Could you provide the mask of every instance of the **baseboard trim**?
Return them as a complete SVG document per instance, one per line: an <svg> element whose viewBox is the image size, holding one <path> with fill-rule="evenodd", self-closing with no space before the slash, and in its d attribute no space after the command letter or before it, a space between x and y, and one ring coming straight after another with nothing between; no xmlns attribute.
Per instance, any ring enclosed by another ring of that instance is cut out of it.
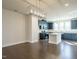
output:
<svg viewBox="0 0 79 59"><path fill-rule="evenodd" d="M30 43L35 43L39 41L37 40L33 41L30 41Z"/></svg>
<svg viewBox="0 0 79 59"><path fill-rule="evenodd" d="M2 48L11 46L23 43L35 43L39 41L21 41L23 42L19 42L10 44L3 45Z"/></svg>
<svg viewBox="0 0 79 59"><path fill-rule="evenodd" d="M56 45L60 43L58 42L53 42L49 41L48 43L52 44L56 44Z"/></svg>
<svg viewBox="0 0 79 59"><path fill-rule="evenodd" d="M29 42L27 41L21 41L23 42L19 42L10 44L3 45L2 48L11 46L19 44Z"/></svg>

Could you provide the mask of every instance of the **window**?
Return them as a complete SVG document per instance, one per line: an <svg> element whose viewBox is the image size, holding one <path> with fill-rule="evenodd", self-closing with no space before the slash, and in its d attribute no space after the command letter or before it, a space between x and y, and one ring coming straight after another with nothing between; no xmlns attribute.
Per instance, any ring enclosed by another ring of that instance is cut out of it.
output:
<svg viewBox="0 0 79 59"><path fill-rule="evenodd" d="M59 24L59 28L60 30L64 30L64 26L65 28L64 23L65 22L60 22Z"/></svg>
<svg viewBox="0 0 79 59"><path fill-rule="evenodd" d="M53 25L54 26L54 30L58 30L59 25L58 27L59 24L55 22Z"/></svg>
<svg viewBox="0 0 79 59"><path fill-rule="evenodd" d="M62 31L67 30L71 30L71 21L62 21L60 22L55 22L54 25L54 30L64 30Z"/></svg>
<svg viewBox="0 0 79 59"><path fill-rule="evenodd" d="M66 21L65 24L65 30L70 30L71 28L71 22L70 21Z"/></svg>

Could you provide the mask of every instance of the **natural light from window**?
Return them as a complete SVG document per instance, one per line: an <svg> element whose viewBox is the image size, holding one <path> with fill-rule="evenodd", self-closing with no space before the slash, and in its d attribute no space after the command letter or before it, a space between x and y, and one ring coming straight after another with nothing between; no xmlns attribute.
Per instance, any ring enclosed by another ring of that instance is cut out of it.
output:
<svg viewBox="0 0 79 59"><path fill-rule="evenodd" d="M62 21L60 22L54 22L54 30L58 30L62 31L67 30L71 30L71 22L69 21Z"/></svg>

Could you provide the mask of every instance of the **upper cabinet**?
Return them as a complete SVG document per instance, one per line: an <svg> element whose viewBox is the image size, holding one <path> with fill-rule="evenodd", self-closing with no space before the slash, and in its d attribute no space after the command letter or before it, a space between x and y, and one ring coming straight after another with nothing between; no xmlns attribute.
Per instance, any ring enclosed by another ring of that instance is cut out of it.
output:
<svg viewBox="0 0 79 59"><path fill-rule="evenodd" d="M45 20L38 20L38 23L39 29L45 29L43 30L48 29L47 21Z"/></svg>
<svg viewBox="0 0 79 59"><path fill-rule="evenodd" d="M39 29L44 29L45 30L49 29L53 29L53 22L48 22L45 20L40 20L38 21Z"/></svg>
<svg viewBox="0 0 79 59"><path fill-rule="evenodd" d="M52 22L48 22L48 29L53 29L53 23Z"/></svg>
<svg viewBox="0 0 79 59"><path fill-rule="evenodd" d="M71 29L77 29L77 18L75 18L71 20Z"/></svg>

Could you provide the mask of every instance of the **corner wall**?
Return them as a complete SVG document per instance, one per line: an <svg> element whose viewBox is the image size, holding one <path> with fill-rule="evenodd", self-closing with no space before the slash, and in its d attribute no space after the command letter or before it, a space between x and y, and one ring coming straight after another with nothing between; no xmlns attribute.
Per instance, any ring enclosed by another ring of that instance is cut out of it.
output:
<svg viewBox="0 0 79 59"><path fill-rule="evenodd" d="M16 44L25 42L28 40L26 39L27 37L26 33L27 29L25 29L25 15L20 14L16 12L5 9L3 9L2 12L2 46L4 47Z"/></svg>

